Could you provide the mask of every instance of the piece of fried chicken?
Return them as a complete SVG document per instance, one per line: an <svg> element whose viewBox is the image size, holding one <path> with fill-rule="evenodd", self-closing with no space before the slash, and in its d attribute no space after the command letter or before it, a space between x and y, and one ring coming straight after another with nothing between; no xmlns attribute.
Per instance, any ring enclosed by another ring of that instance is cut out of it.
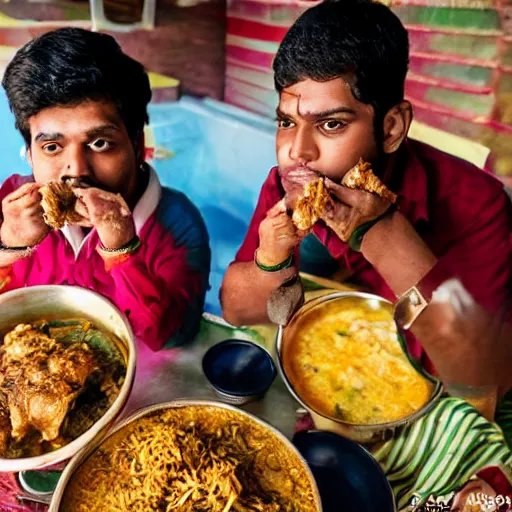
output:
<svg viewBox="0 0 512 512"><path fill-rule="evenodd" d="M94 357L87 343L75 343L69 344L59 343L31 325L21 324L4 337L4 343L0 349L1 360L0 373L0 392L5 395L7 409L10 415L11 435L15 440L20 440L32 429L39 431L44 441L51 441L59 437L59 431L68 411L84 387L88 377L97 368Z"/></svg>
<svg viewBox="0 0 512 512"><path fill-rule="evenodd" d="M69 182L53 181L41 187L39 191L42 196L41 205L44 211L43 217L46 223L54 229L61 229L64 225L76 223L81 219L80 215L75 212L75 207L77 199Z"/></svg>

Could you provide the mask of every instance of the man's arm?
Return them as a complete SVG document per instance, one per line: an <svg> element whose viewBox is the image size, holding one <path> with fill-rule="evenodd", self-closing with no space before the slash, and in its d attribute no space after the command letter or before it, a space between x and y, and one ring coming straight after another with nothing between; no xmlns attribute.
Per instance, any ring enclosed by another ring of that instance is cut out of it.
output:
<svg viewBox="0 0 512 512"><path fill-rule="evenodd" d="M439 312L433 307L427 307L413 324L412 331L419 340L444 381L469 385L506 385L510 380L510 342L503 334L504 328L499 316L499 306L510 308L511 258L510 240L512 229L512 219L508 197L503 193L483 206L482 213L473 220L471 227L444 255L437 259L406 219L399 213L394 213L376 224L365 236L361 248L364 256L375 267L398 296L421 281L433 290L449 277L458 277L476 302L493 313L487 326L481 324L478 333L473 329L473 335L452 330L448 321L440 322Z"/></svg>
<svg viewBox="0 0 512 512"><path fill-rule="evenodd" d="M267 301L271 293L288 279L297 273L295 265L279 272L271 273L265 272L258 268L252 260L251 262L235 262L231 264L225 275L221 290L221 301L224 318L230 323L238 326L265 323L269 322L267 311Z"/></svg>
<svg viewBox="0 0 512 512"><path fill-rule="evenodd" d="M139 338L153 350L158 350L167 344L180 345L190 340L197 332L202 315L210 268L210 254L209 241L206 227L198 211L183 194L173 192L173 195L161 200L166 202L160 205L156 215L143 228L140 235L142 244L138 251L110 266L108 258L105 263L114 282L113 299L117 306L127 314L135 334Z"/></svg>
<svg viewBox="0 0 512 512"><path fill-rule="evenodd" d="M279 188L277 171L273 170L262 187L259 199L244 241L236 256L235 260L229 267L224 277L220 293L220 297L224 319L234 325L248 325L268 322L267 301L271 292L297 273L298 246L300 237L287 214L282 198L284 194ZM296 261L288 268L275 272L265 272L254 263L256 250L258 262L268 266L276 265L284 261L294 252Z"/></svg>
<svg viewBox="0 0 512 512"><path fill-rule="evenodd" d="M39 186L28 176L13 175L4 182L0 189L1 212L0 219L0 242L6 247L18 247L14 250L3 249L0 253L0 291L5 292L25 284L17 282L13 266L16 262L29 256L32 248L36 246L49 233L49 228L44 221L40 204L41 197L39 193ZM30 247L26 250L19 250L23 247Z"/></svg>
<svg viewBox="0 0 512 512"><path fill-rule="evenodd" d="M221 290L221 301L224 318L233 325L247 325L268 322L267 302L271 292L297 273L296 262L294 261L286 268L273 272L263 270L256 264L256 260L262 265L270 267L278 265L286 261L295 251L295 260L298 256L297 247L301 238L286 211L285 202L281 200L264 214L265 208L264 204L259 204L254 214L245 240L237 255L237 261L231 264L226 273Z"/></svg>
<svg viewBox="0 0 512 512"><path fill-rule="evenodd" d="M480 209L472 219L468 219L454 244L438 260L405 217L398 212L388 214L375 223L365 234L361 244L361 250L364 256L378 271L398 296L421 281L423 286L433 290L449 277L458 277L475 300L490 311L495 311L510 300L512 215L510 202L501 188L481 202ZM499 385L503 383L507 373L506 365L496 360L496 354L509 353L507 342L504 347L503 338L492 332L481 332L470 340L456 333L448 340L445 325L440 325L434 308L427 307L413 324L412 329L435 366L443 381L467 385ZM336 200L334 208L325 212L324 220L335 233L345 233L348 225L355 228L370 220L377 220L389 205L381 197L358 190L352 190L326 180L326 184Z"/></svg>

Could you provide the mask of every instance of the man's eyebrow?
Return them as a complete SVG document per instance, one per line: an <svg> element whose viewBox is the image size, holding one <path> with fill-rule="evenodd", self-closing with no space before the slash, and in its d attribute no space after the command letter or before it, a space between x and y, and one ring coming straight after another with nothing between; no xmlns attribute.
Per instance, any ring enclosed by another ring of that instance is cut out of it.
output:
<svg viewBox="0 0 512 512"><path fill-rule="evenodd" d="M39 132L35 138L35 142L43 142L55 140L60 140L64 138L63 134L57 132L51 133Z"/></svg>
<svg viewBox="0 0 512 512"><path fill-rule="evenodd" d="M119 127L117 125L113 124L105 124L93 128L87 131L86 134L88 138L93 138L93 137L105 134L109 132L119 132L121 131Z"/></svg>
<svg viewBox="0 0 512 512"><path fill-rule="evenodd" d="M276 107L276 118L279 119L288 119L292 117L285 113L278 107L277 109Z"/></svg>
<svg viewBox="0 0 512 512"><path fill-rule="evenodd" d="M305 112L303 113L299 112L299 116L304 119L310 121L315 121L329 117L338 114L348 114L353 116L356 115L356 111L348 107L343 106L316 112ZM278 108L276 109L277 119L290 119L293 117L285 113Z"/></svg>

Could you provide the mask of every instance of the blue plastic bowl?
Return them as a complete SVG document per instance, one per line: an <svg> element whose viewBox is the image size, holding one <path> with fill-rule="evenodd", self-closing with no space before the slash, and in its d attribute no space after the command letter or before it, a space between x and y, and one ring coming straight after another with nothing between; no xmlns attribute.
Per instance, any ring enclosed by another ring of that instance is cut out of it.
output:
<svg viewBox="0 0 512 512"><path fill-rule="evenodd" d="M308 464L316 480L322 502L323 512L395 512L396 508L393 494L389 483L383 471L377 462L363 447L352 441L331 432L317 431L310 431L296 433L292 441Z"/></svg>
<svg viewBox="0 0 512 512"><path fill-rule="evenodd" d="M210 348L203 357L202 364L204 374L219 396L226 402L238 405L263 397L272 384L277 374L276 368L271 356L265 349L258 345L247 340L230 339L219 343Z"/></svg>

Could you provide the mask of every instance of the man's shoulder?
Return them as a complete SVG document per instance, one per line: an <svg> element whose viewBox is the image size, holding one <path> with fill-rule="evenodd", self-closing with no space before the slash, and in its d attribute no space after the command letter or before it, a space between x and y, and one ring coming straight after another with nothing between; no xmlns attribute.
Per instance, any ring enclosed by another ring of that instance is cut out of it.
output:
<svg viewBox="0 0 512 512"><path fill-rule="evenodd" d="M186 235L208 239L207 230L202 216L199 210L193 202L189 199L187 195L180 191L169 187L162 187L160 201L156 213L158 221L177 238Z"/></svg>
<svg viewBox="0 0 512 512"><path fill-rule="evenodd" d="M426 144L416 141L409 141L410 147L425 169L429 191L433 193L436 199L442 200L447 198L464 201L469 200L484 203L497 197L504 193L504 185L499 179L486 170L480 168L465 160L446 153Z"/></svg>

